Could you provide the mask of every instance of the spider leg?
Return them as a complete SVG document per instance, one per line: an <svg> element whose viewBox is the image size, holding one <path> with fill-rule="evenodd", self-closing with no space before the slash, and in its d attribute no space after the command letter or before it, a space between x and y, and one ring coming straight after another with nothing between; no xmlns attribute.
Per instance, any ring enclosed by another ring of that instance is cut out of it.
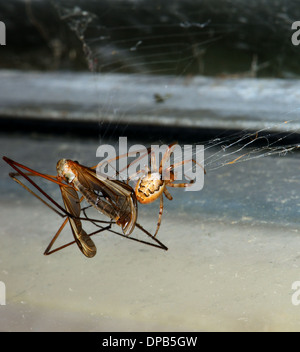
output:
<svg viewBox="0 0 300 352"><path fill-rule="evenodd" d="M156 163L155 153L152 152L151 155L151 172L153 173L157 173L158 171Z"/></svg>
<svg viewBox="0 0 300 352"><path fill-rule="evenodd" d="M144 176L149 172L149 168L146 166L145 165L145 169L137 171L137 172L129 176L127 180L127 183L133 179L134 179L140 174L142 174L142 176L137 178L140 178Z"/></svg>
<svg viewBox="0 0 300 352"><path fill-rule="evenodd" d="M161 223L162 216L163 212L163 194L161 194L160 199L159 217L158 218L157 227L155 232L153 236L156 237L157 234L159 230Z"/></svg>
<svg viewBox="0 0 300 352"><path fill-rule="evenodd" d="M175 169L176 168L189 162L193 162L203 169L205 175L206 173L206 171L204 167L195 160L193 159L187 159L189 160L184 160L173 164L169 167L166 170L170 171Z"/></svg>
<svg viewBox="0 0 300 352"><path fill-rule="evenodd" d="M142 151L136 151L127 153L122 155L118 155L117 157L107 160L92 167L91 168L91 169L95 169L99 166L102 166L116 160L118 160L125 157L129 157L136 156L137 153L140 153L145 150L140 150ZM128 166L124 168L120 170L119 171L120 174L122 172L131 165L137 162L143 158L148 154L149 155L151 151L151 147L147 148L147 153L142 154L137 158L133 161L127 165Z"/></svg>
<svg viewBox="0 0 300 352"><path fill-rule="evenodd" d="M169 187L178 188L183 188L187 187L192 186L192 184L196 181L192 180L188 181L190 182L180 183L176 183L170 182L167 184Z"/></svg>
<svg viewBox="0 0 300 352"><path fill-rule="evenodd" d="M102 168L103 168L107 166L109 166L115 171L116 175L119 175L120 173L117 169L110 164L110 162L113 160L110 160L106 161L102 163L99 165L91 167L91 169L95 169L96 167L100 167L100 170L97 169L97 172L101 171L100 172L102 175L102 170L101 172Z"/></svg>
<svg viewBox="0 0 300 352"><path fill-rule="evenodd" d="M174 199L173 198L169 191L165 188L167 187L165 187L163 193L164 191L165 196L170 200ZM170 183L166 184L169 185L169 184Z"/></svg>
<svg viewBox="0 0 300 352"><path fill-rule="evenodd" d="M169 145L167 150L163 156L160 164L159 171L161 173L163 169L164 165L168 159L169 159L171 154L178 144L176 143L178 142L175 142Z"/></svg>

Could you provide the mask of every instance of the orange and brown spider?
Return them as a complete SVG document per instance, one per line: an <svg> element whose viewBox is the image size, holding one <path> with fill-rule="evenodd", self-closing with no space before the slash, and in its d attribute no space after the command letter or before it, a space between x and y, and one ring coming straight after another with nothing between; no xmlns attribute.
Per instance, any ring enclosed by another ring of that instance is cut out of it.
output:
<svg viewBox="0 0 300 352"><path fill-rule="evenodd" d="M189 187L194 183L194 179L187 182L175 183L177 179L175 169L187 163L193 163L199 165L203 170L204 174L206 173L204 168L194 159L183 160L169 165L171 155L178 144L176 142L169 145L161 160L159 167L157 169L155 155L148 147L148 154L151 154L151 170L147 166L142 170L140 170L136 173L128 177L128 182L139 175L136 185L134 189L138 202L142 204L148 204L153 202L160 198L160 204L158 220L156 230L153 236L156 236L160 228L164 205L163 204L163 195L165 195L167 199L171 200L174 199L166 187L181 188ZM127 165L127 168L135 162L135 161Z"/></svg>
<svg viewBox="0 0 300 352"><path fill-rule="evenodd" d="M153 202L160 198L160 205L157 225L154 237L156 236L160 228L163 211L163 194L171 201L173 198L166 187L181 188L186 188L192 186L195 181L190 179L188 182L174 183L180 179L174 170L186 164L191 163L197 164L202 169L204 174L206 173L204 167L195 160L191 158L176 162L170 165L170 160L172 152L175 160L175 149L176 147L180 148L176 141L167 147L161 159L159 166L156 163L156 156L151 147L143 151L137 150L140 156L122 169L118 171L118 174L122 174L125 169L131 170L133 165L147 157L151 156L151 170L147 165L143 165L140 170L125 177L128 183L133 180L137 180L134 190L138 202L142 204L148 204ZM136 151L131 153L123 154L111 159L105 160L93 168L100 167L99 171L102 172L102 168L106 165L112 166L111 163L126 157L126 158L132 154L136 155Z"/></svg>

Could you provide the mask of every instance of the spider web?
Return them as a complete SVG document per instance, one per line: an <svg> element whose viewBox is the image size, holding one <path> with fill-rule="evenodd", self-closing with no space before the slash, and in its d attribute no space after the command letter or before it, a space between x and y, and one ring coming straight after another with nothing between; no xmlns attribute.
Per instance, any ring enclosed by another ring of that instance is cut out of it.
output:
<svg viewBox="0 0 300 352"><path fill-rule="evenodd" d="M296 49L289 45L290 35L284 41L278 34L280 29L284 34L292 19L293 3L285 10L277 5L271 8L262 6L256 11L257 3L247 4L243 1L226 1L219 9L214 9L214 1L205 1L199 4L189 1L184 2L180 1L88 1L70 0L56 1L52 1L61 21L66 23L77 38L85 59L88 70L95 73L123 74L134 75L188 77L196 75L213 76L256 77L275 77L290 76L293 70L293 63L288 64L289 51ZM272 155L284 155L298 149L298 132L294 130L291 122L284 121L284 116L282 122L256 131L243 131L221 134L208 140L194 142L197 144L204 144L206 159L202 161L207 171L212 171L224 166ZM122 127L125 136L128 124L123 124L123 116L118 114L118 106L114 106L115 118L114 125L116 129ZM107 106L100 110L98 115L105 114L105 110L114 105L114 94L107 92ZM276 35L270 25L274 10L280 19L276 24L278 30ZM168 98L168 94L162 96L158 94L154 97L159 104ZM275 50L280 39L285 55ZM272 130L280 130L280 126L285 126L285 136ZM262 48L269 51L270 55L263 54ZM228 52L228 58L224 57L224 52Z"/></svg>

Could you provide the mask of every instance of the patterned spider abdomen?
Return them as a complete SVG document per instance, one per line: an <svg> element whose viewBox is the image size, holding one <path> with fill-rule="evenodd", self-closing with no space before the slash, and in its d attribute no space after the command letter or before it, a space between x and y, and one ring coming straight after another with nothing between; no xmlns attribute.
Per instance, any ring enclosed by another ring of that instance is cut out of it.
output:
<svg viewBox="0 0 300 352"><path fill-rule="evenodd" d="M143 204L145 204L150 203L154 201L159 197L160 197L165 187L165 181L161 180L160 175L159 173L149 173L143 177L139 179L135 189L135 193L138 201Z"/></svg>

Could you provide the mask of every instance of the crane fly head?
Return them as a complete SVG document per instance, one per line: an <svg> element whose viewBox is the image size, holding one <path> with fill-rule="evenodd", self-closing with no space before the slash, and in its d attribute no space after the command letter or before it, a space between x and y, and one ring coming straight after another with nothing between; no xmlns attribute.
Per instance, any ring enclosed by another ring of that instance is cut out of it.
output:
<svg viewBox="0 0 300 352"><path fill-rule="evenodd" d="M57 169L58 176L64 179L66 182L71 183L75 177L75 175L72 170L70 166L69 161L65 159L60 159L62 160L59 160L56 167Z"/></svg>

